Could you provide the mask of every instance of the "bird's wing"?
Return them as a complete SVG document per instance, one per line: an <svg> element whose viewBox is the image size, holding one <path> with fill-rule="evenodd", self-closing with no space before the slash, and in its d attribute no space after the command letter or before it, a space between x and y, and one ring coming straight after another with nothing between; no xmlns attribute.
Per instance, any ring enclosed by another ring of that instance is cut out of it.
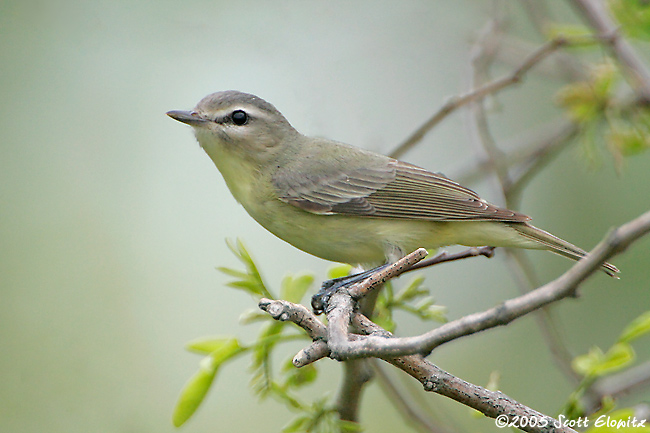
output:
<svg viewBox="0 0 650 433"><path fill-rule="evenodd" d="M439 174L432 173L419 167L392 159L385 157L373 159L369 164L359 164L358 160L346 167L346 163L337 164L335 171L328 172L326 168L319 167L314 170L305 170L299 173L288 170L278 171L272 179L281 200L309 212L319 214L340 214L382 218L414 219L435 221L490 220L517 222L531 220L528 216L492 205L483 200L474 192Z"/></svg>

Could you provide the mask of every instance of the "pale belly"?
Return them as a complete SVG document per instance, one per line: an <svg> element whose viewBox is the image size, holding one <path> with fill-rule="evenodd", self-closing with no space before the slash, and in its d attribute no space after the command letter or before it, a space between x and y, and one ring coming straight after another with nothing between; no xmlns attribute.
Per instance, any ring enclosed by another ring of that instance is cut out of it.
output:
<svg viewBox="0 0 650 433"><path fill-rule="evenodd" d="M418 248L423 247L434 253L439 247L456 244L471 246L516 246L526 248L534 248L539 246L523 239L514 229L497 222L438 222L419 220L391 219L351 216L312 214L280 201L274 201L248 211L258 222L273 234L294 246L308 253L327 260L351 264L374 265L386 262L387 258L393 260Z"/></svg>

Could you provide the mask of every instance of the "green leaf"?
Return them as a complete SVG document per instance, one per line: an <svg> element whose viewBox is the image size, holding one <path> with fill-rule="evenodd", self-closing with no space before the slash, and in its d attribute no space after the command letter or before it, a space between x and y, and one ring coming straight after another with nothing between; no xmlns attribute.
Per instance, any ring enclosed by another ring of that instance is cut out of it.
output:
<svg viewBox="0 0 650 433"><path fill-rule="evenodd" d="M627 128L622 130L612 131L612 134L608 138L609 142L620 152L622 156L633 156L644 152L650 148L650 140L646 134L636 128Z"/></svg>
<svg viewBox="0 0 650 433"><path fill-rule="evenodd" d="M302 411L307 411L307 406L303 405L301 401L292 396L288 391L287 387L282 385L277 382L271 382L269 387L269 391L272 392L273 396L277 399L281 400L286 405L290 408L295 410Z"/></svg>
<svg viewBox="0 0 650 433"><path fill-rule="evenodd" d="M597 100L602 101L607 101L610 97L614 90L615 85L619 80L620 76L619 71L613 62L609 61L605 61L593 67L591 71L591 82L590 84Z"/></svg>
<svg viewBox="0 0 650 433"><path fill-rule="evenodd" d="M545 33L548 39L554 39L559 37L563 37L569 39L573 39L590 37L593 33L588 27L580 25L568 24L560 24L556 23L548 26Z"/></svg>
<svg viewBox="0 0 650 433"><path fill-rule="evenodd" d="M230 268L226 267L218 267L217 269L221 272L232 277L240 279L245 279L249 277L247 273Z"/></svg>
<svg viewBox="0 0 650 433"><path fill-rule="evenodd" d="M236 242L228 239L226 241L228 247L244 265L246 269L245 272L225 267L219 267L218 270L232 277L236 278L236 280L227 284L228 286L245 291L257 297L265 297L273 299L273 297L267 289L265 284L261 277L257 267L254 262L243 243L238 238Z"/></svg>
<svg viewBox="0 0 650 433"><path fill-rule="evenodd" d="M317 369L314 364L310 364L301 368L297 368L292 364L292 359L288 359L283 368L286 375L285 384L288 387L296 388L313 382L316 380L318 373Z"/></svg>
<svg viewBox="0 0 650 433"><path fill-rule="evenodd" d="M610 0L609 5L612 12L621 25L624 32L629 36L646 40L650 39L650 5L647 1L637 0Z"/></svg>
<svg viewBox="0 0 650 433"><path fill-rule="evenodd" d="M332 279L337 278L348 276L352 268L352 266L348 264L339 264L332 266L328 271L328 278Z"/></svg>
<svg viewBox="0 0 650 433"><path fill-rule="evenodd" d="M438 305L431 305L426 308L420 311L420 315L422 319L436 321L440 323L445 323L448 321L447 316L447 307Z"/></svg>
<svg viewBox="0 0 650 433"><path fill-rule="evenodd" d="M314 277L308 274L301 274L303 275L293 276L289 275L284 278L282 282L280 294L282 299L295 303L299 303L302 299L307 291L313 283Z"/></svg>
<svg viewBox="0 0 650 433"><path fill-rule="evenodd" d="M589 123L601 119L613 96L615 86L618 82L620 77L619 71L611 61L606 61L595 66L590 70L590 74L587 81L573 83L563 87L556 93L556 100L558 104L566 108L569 116L575 121L579 123Z"/></svg>
<svg viewBox="0 0 650 433"><path fill-rule="evenodd" d="M233 337L201 337L191 341L186 344L186 349L192 352L202 354L214 354L214 352L223 353L232 353L240 351L241 348L237 339Z"/></svg>
<svg viewBox="0 0 650 433"><path fill-rule="evenodd" d="M273 380L273 374L271 366L271 353L277 342L281 340L281 333L287 323L283 322L273 321L266 324L262 327L259 335L252 347L252 362L251 366L254 372L251 382L253 388L261 397L265 397L272 390Z"/></svg>
<svg viewBox="0 0 650 433"><path fill-rule="evenodd" d="M299 416L294 418L287 426L283 428L282 432L286 433L290 433L299 432L305 431L311 420L310 416L305 415Z"/></svg>
<svg viewBox="0 0 650 433"><path fill-rule="evenodd" d="M204 399L213 381L217 371L217 368L208 369L200 368L188 381L183 388L173 412L172 421L174 426L179 427L185 423L196 411Z"/></svg>
<svg viewBox="0 0 650 433"><path fill-rule="evenodd" d="M635 357L634 351L629 344L620 342L615 344L604 354L600 348L595 347L590 350L588 354L576 357L572 364L575 371L587 377L597 377L607 375L619 370L631 364Z"/></svg>
<svg viewBox="0 0 650 433"><path fill-rule="evenodd" d="M618 341L623 343L629 343L634 340L646 334L650 333L650 310L638 317L629 324L623 331Z"/></svg>
<svg viewBox="0 0 650 433"><path fill-rule="evenodd" d="M248 324L273 320L267 313L263 312L258 308L250 308L242 313L239 317L240 323L247 325Z"/></svg>
<svg viewBox="0 0 650 433"><path fill-rule="evenodd" d="M602 414L595 418L590 417L590 426L584 433L650 433L650 426L646 425L642 427L633 423L641 420L635 417L635 411L629 408L619 410L606 414Z"/></svg>
<svg viewBox="0 0 650 433"><path fill-rule="evenodd" d="M409 284L395 295L394 302L403 302L411 300L414 298L423 294L427 295L429 291L421 289L422 284L424 281L424 276L419 276L412 279Z"/></svg>
<svg viewBox="0 0 650 433"><path fill-rule="evenodd" d="M363 427L358 423L352 421L344 420L340 420L339 418L338 423L339 430L340 432L349 433L357 433L363 431Z"/></svg>
<svg viewBox="0 0 650 433"><path fill-rule="evenodd" d="M560 89L556 95L556 100L558 104L566 108L568 114L575 122L582 123L587 123L598 119L602 111L599 102L596 97L590 84L583 82L578 82L565 86Z"/></svg>
<svg viewBox="0 0 650 433"><path fill-rule="evenodd" d="M236 338L230 338L228 339L213 339L212 343L198 344L198 347L206 347L210 345L217 348L212 353L201 361L199 370L188 380L182 390L172 416L172 422L177 427L185 423L196 411L204 399L212 384L218 370L222 364L245 349L241 348Z"/></svg>

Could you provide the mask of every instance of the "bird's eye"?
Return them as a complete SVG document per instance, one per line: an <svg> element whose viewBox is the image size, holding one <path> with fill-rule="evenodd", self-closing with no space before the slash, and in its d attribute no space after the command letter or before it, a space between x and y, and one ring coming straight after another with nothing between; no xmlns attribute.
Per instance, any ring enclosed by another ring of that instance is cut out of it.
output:
<svg viewBox="0 0 650 433"><path fill-rule="evenodd" d="M248 116L246 112L242 110L237 110L232 113L231 117L234 124L240 126L246 124L248 120Z"/></svg>

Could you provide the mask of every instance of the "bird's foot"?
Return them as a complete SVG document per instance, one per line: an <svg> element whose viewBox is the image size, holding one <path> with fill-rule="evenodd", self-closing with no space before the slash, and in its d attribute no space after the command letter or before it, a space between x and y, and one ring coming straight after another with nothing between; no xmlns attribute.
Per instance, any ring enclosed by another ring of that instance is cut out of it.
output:
<svg viewBox="0 0 650 433"><path fill-rule="evenodd" d="M362 281L369 277L374 273L388 265L383 265L360 273L328 280L323 282L320 291L312 297L311 303L314 314L320 314L326 311L330 298L334 293L343 288L345 288Z"/></svg>

